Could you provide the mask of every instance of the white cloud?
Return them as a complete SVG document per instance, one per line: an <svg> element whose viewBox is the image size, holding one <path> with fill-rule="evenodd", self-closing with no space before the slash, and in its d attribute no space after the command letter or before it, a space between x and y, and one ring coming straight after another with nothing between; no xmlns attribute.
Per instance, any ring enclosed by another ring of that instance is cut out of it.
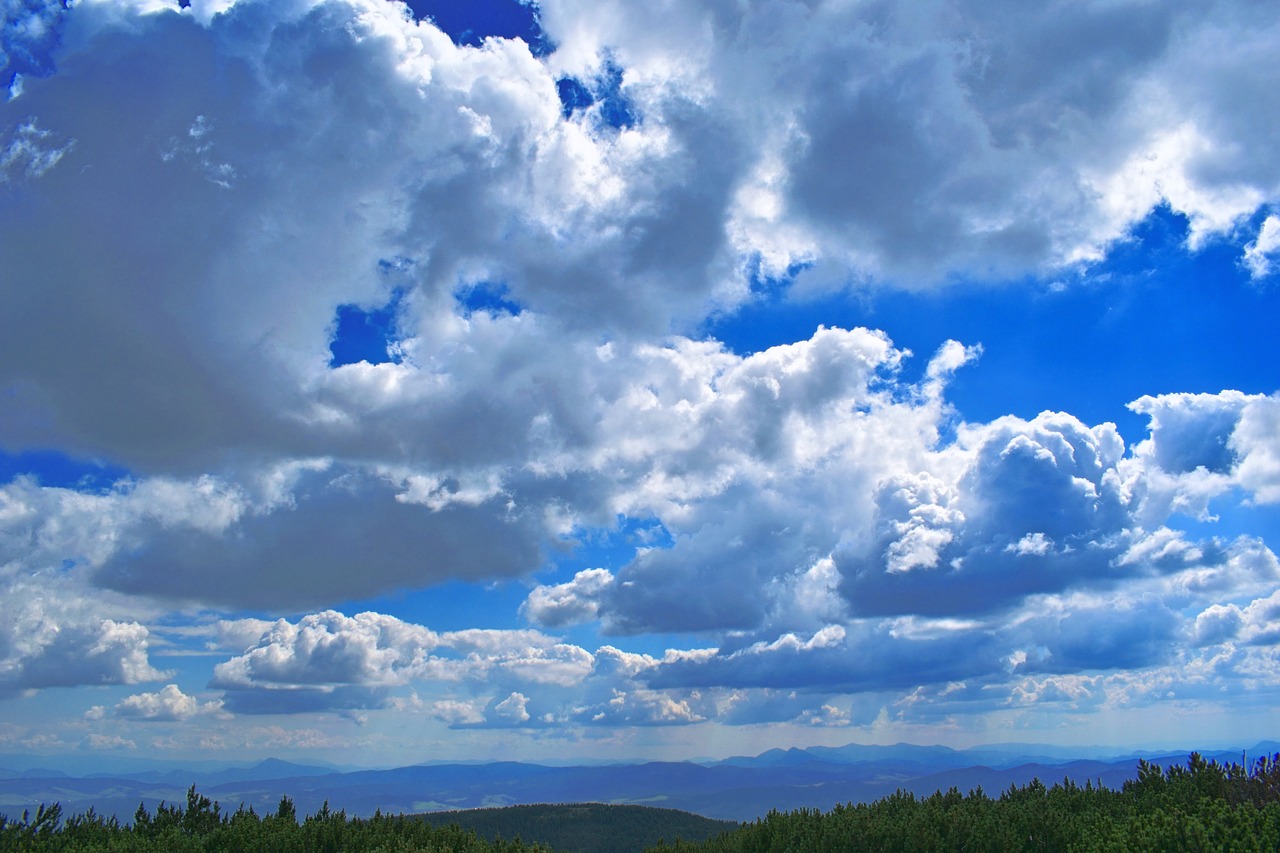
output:
<svg viewBox="0 0 1280 853"><path fill-rule="evenodd" d="M126 749L133 750L137 749L136 741L116 735L108 735L96 733L91 733L85 738L84 747L93 750L111 750Z"/></svg>
<svg viewBox="0 0 1280 853"><path fill-rule="evenodd" d="M1151 418L1151 435L1127 456L1117 429L1062 413L961 424L945 402L945 383L982 348L947 340L912 385L901 377L909 355L877 330L820 328L808 339L742 356L692 333L753 298L748 272L788 279L797 293L1060 273L1100 254L1161 202L1189 217L1195 247L1277 203L1276 18L1265 5L737 4L542 0L538 14L557 50L543 61L512 40L465 49L385 0L175 5L101 0L5 15L5 44L52 50L49 68L0 105L0 356L0 447L56 449L124 466L134 474L102 492L48 487L24 476L0 492L0 690L157 680L144 621L164 607L303 612L445 581L534 577L560 548L641 519L662 533L622 561L533 587L521 613L550 629L593 621L610 633L698 632L709 648L654 657L607 646L592 651L536 631L434 631L381 614L312 613L292 622L226 618L207 635L230 656L213 674L231 712L383 709L420 687L433 714L451 725L577 723L678 724L716 717L709 689L754 690L740 717L845 723L844 701L803 690L910 691L916 705L969 702L999 680L1025 704L1090 702L1099 690L1080 671L1171 667L1177 642L1250 646L1232 673L1262 666L1277 564L1265 542L1195 540L1166 526L1176 512L1208 522L1236 487L1259 507L1280 502L1280 402L1234 391L1140 397L1130 408ZM329 366L338 306L390 309L393 363ZM563 74L591 79L615 62L637 122L607 129L589 109L564 119L554 84ZM178 720L206 706L172 686L121 701L117 715ZM1280 225L1267 214L1242 259L1257 278L1273 265ZM485 288L501 290L511 310L474 307Z"/></svg>
<svg viewBox="0 0 1280 853"><path fill-rule="evenodd" d="M1233 466L1234 460L1229 440L1241 413L1253 398L1239 392L1225 391L1220 394L1172 394L1142 397L1130 404L1129 409L1150 416L1150 437L1135 448L1135 452L1147 456L1169 474L1184 474L1201 467L1212 473L1228 473Z"/></svg>
<svg viewBox="0 0 1280 853"><path fill-rule="evenodd" d="M74 146L75 139L63 140L56 139L51 131L42 128L32 119L17 127L8 140L0 139L0 184L7 184L24 177L30 179L40 178L57 164Z"/></svg>
<svg viewBox="0 0 1280 853"><path fill-rule="evenodd" d="M1094 676L1055 675L1042 678L1025 678L1015 684L1008 699L1011 705L1039 705L1047 703L1062 704L1073 710L1097 704L1107 699L1102 677Z"/></svg>
<svg viewBox="0 0 1280 853"><path fill-rule="evenodd" d="M454 700L441 700L431 704L431 714L437 718L453 726L477 725L485 722L483 703L469 702Z"/></svg>
<svg viewBox="0 0 1280 853"><path fill-rule="evenodd" d="M1029 422L1007 417L986 425L963 425L955 444L930 462L947 480L927 472L911 477L897 476L882 480L876 492L876 539L857 546L847 546L834 555L843 577L842 589L854 612L867 615L912 613L947 614L980 613L1012 605L1028 595L1118 577L1115 561L1131 523L1117 467L1124 445L1111 424L1090 428L1068 415L1045 412Z"/></svg>
<svg viewBox="0 0 1280 853"><path fill-rule="evenodd" d="M1237 481L1251 492L1255 501L1262 504L1280 503L1280 396L1254 398L1244 410L1230 440L1231 447L1241 458L1235 473Z"/></svg>
<svg viewBox="0 0 1280 853"><path fill-rule="evenodd" d="M1255 279L1266 278L1271 274L1276 257L1280 252L1280 217L1269 215L1264 221L1254 241L1246 245L1243 260L1251 275Z"/></svg>
<svg viewBox="0 0 1280 853"><path fill-rule="evenodd" d="M606 569L587 569L576 573L572 581L552 586L539 585L533 589L521 607L521 614L534 623L549 627L556 627L588 621L596 617L599 606L599 598L613 583L613 575Z"/></svg>
<svg viewBox="0 0 1280 853"><path fill-rule="evenodd" d="M428 654L439 645L439 637L435 632L378 613L361 613L349 618L332 610L303 617L296 625L281 619L246 652L216 666L212 686L233 689L254 686L322 686L340 685L385 686L403 684L414 674L423 671Z"/></svg>
<svg viewBox="0 0 1280 853"><path fill-rule="evenodd" d="M516 725L529 721L530 717L526 707L529 699L521 693L513 692L507 697L493 706L492 713L496 719L509 724Z"/></svg>
<svg viewBox="0 0 1280 853"><path fill-rule="evenodd" d="M54 578L45 583L10 582L0 597L0 678L0 695L31 688L66 687L81 685L132 684L163 679L167 674L151 666L148 654L149 630L139 623L102 617L102 606L90 599L78 598L78 591Z"/></svg>
<svg viewBox="0 0 1280 853"><path fill-rule="evenodd" d="M643 726L664 725L685 725L703 721L707 718L693 707L690 698L677 698L666 692L636 688L629 690L613 689L611 698L600 703L581 706L573 710L573 716L577 721L590 725L616 726L621 725Z"/></svg>
<svg viewBox="0 0 1280 853"><path fill-rule="evenodd" d="M561 48L551 61L584 74L607 48L625 66L628 91L648 121L661 121L676 104L692 103L719 121L681 124L683 135L729 131L746 144L737 209L730 211L736 247L758 249L778 266L818 254L891 279L920 280L946 269L991 274L1091 257L1162 199L1190 215L1196 235L1225 230L1273 195L1277 174L1264 153L1277 116L1267 108L1270 76L1248 74L1274 42L1276 23L1257 8L1095 4L1081 9L933 3L906 9L840 5L774 4L730 9L710 3L684 3L673 23L670 10L638 9L624 4L553 0L540 6L542 24ZM1254 109L1239 111L1236 92L1248 92Z"/></svg>
<svg viewBox="0 0 1280 853"><path fill-rule="evenodd" d="M300 710L335 711L385 707L398 702L391 690L413 684L449 683L480 692L499 684L514 684L528 687L567 688L581 683L593 670L595 656L580 647L559 642L537 631L474 629L441 633L383 614L367 612L348 617L334 610L303 616L296 624L279 619L243 653L216 665L210 686L224 691L228 711L250 713L287 713ZM454 700L441 700L435 713L458 720L468 716Z"/></svg>
<svg viewBox="0 0 1280 853"><path fill-rule="evenodd" d="M978 4L937 14L838 6L727 9L691 2L678 16L689 27L676 39L668 14L610 3L545 2L539 16L559 50L542 63L514 40L465 49L383 0L264 7L234 2L219 14L104 2L67 10L54 74L29 81L0 123L77 141L55 166L30 179L23 230L7 234L2 291L25 306L4 329L1 382L17 404L0 426L7 446L53 441L71 451L103 454L144 471L202 471L257 453L280 456L421 453L489 455L528 438L527 404L503 418L504 382L483 384L498 400L486 406L475 392L492 339L560 342L530 370L545 386L567 370L564 348L696 326L709 310L747 298L741 270L755 254L819 261L842 282L876 276L917 285L959 272L996 276L1062 264L1119 237L1165 193L1204 229L1221 231L1270 195L1277 174L1268 149L1276 117L1259 110L1245 124L1217 85L1269 91L1234 51L1195 52L1230 33L1258 52L1275 22L1152 6L994 12ZM405 364L329 369L327 349L338 304L385 305L394 287L406 289L395 327ZM612 55L642 121L619 134L600 133L581 119L562 120L555 77L596 71ZM466 317L454 294L483 281L502 282L526 312L517 318ZM1190 123L1203 144L1162 156L1172 164L1155 175L1133 172L1154 143ZM131 70L159 54L173 75L137 81ZM414 455L380 461L409 464L436 481L454 474ZM1119 207L1096 189L1117 181L1136 202ZM415 429L406 415L413 401L437 414ZM737 206L764 193L777 212ZM180 340L183 359L149 357ZM98 216L124 204L129 216Z"/></svg>
<svg viewBox="0 0 1280 853"><path fill-rule="evenodd" d="M150 721L184 721L198 715L216 714L221 708L221 701L200 702L196 697L185 694L175 684L169 684L157 692L147 692L129 696L117 703L113 711L117 717Z"/></svg>
<svg viewBox="0 0 1280 853"><path fill-rule="evenodd" d="M1196 646L1214 645L1234 639L1245 622L1239 608L1233 605L1225 605L1214 604L1196 616L1194 627L1194 641Z"/></svg>
<svg viewBox="0 0 1280 853"><path fill-rule="evenodd" d="M1247 395L1237 391L1225 390L1217 394L1169 394L1143 397L1129 405L1133 410L1151 416L1151 437L1134 447L1134 456L1146 465L1141 497L1151 505L1147 513L1159 518L1174 510L1207 517L1209 501L1237 485L1245 489L1258 504L1280 502L1280 402L1275 395Z"/></svg>
<svg viewBox="0 0 1280 853"><path fill-rule="evenodd" d="M806 711L800 718L800 722L814 727L842 727L849 726L852 720L849 712L828 704L824 704L819 709Z"/></svg>

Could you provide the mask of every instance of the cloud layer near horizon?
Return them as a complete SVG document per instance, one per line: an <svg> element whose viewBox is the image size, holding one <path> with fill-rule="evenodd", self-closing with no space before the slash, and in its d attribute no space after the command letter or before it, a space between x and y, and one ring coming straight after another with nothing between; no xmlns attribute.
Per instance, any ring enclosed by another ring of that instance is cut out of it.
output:
<svg viewBox="0 0 1280 853"><path fill-rule="evenodd" d="M0 447L98 459L131 472L106 489L56 487L24 475L0 487L0 631L0 696L52 686L155 683L169 677L147 655L176 614L208 608L229 619L205 700L172 685L114 703L112 718L178 723L199 716L331 711L420 713L458 728L778 722L836 726L867 721L885 708L909 720L969 709L1140 703L1227 687L1232 696L1275 689L1277 558L1258 536L1184 533L1226 507L1280 504L1280 397L1232 392L1144 395L1130 407L1151 420L1148 439L1127 448L1115 426L1053 412L969 424L947 404L947 382L982 354L976 340L913 356L877 329L817 327L807 338L739 354L699 330L759 298L798 298L867 287L919 290L1028 278L1075 281L1159 204L1188 217L1190 247L1229 237L1260 285L1275 263L1280 73L1269 60L1280 26L1266 3L1093 4L1036 8L1006 3L649 5L544 0L538 18L555 51L536 58L523 42L493 39L469 49L384 0L173 4L88 1L5 8L6 68L27 68L0 109ZM329 608L386 593L507 579L531 584L520 613L534 629L439 632L386 613L341 614ZM386 361L333 364L340 307L390 312ZM618 536L629 523L643 529L621 563L533 581L579 540ZM614 647L647 635L697 635L700 646L655 657ZM596 92L595 105L569 110L556 92L567 77ZM585 625L611 640L592 649L543 632ZM606 99L625 100L629 122L608 121ZM239 619L245 611L291 618L268 624Z"/></svg>

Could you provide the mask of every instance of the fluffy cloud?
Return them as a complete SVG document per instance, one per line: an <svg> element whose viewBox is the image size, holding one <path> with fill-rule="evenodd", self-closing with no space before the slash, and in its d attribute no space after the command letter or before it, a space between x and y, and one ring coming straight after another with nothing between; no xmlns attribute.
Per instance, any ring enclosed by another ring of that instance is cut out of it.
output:
<svg viewBox="0 0 1280 853"><path fill-rule="evenodd" d="M1215 394L1169 394L1143 397L1129 405L1133 410L1151 416L1151 437L1134 447L1134 457L1145 465L1138 487L1147 506L1147 514L1158 518L1174 510L1201 517L1208 516L1209 502L1236 486L1245 489L1258 504L1280 502L1280 443L1277 438L1280 421L1280 403L1275 396L1250 395L1228 390Z"/></svg>
<svg viewBox="0 0 1280 853"><path fill-rule="evenodd" d="M1244 410L1230 440L1231 446L1241 458L1235 472L1236 480L1252 494L1255 501L1265 504L1280 504L1280 396L1255 398Z"/></svg>
<svg viewBox="0 0 1280 853"><path fill-rule="evenodd" d="M555 627L592 620L597 615L600 597L611 587L614 581L613 575L606 569L589 569L578 572L570 582L551 586L541 585L532 590L521 608L521 613L531 621L549 627Z"/></svg>
<svg viewBox="0 0 1280 853"><path fill-rule="evenodd" d="M221 701L201 702L194 697L183 693L175 684L169 684L157 692L150 692L138 694L127 697L115 705L114 712L117 717L150 721L183 721L195 716L216 713L221 707Z"/></svg>
<svg viewBox="0 0 1280 853"><path fill-rule="evenodd" d="M1089 256L1163 196L1204 232L1228 227L1274 191L1276 171L1266 160L1266 128L1278 117L1265 108L1252 128L1239 118L1234 95L1242 87L1267 105L1265 81L1248 77L1249 56L1270 44L1276 26L1256 8L1209 9L1095 4L1082 9L1026 8L997 3L939 2L911 9L790 3L734 8L707 2L684 4L673 22L670 11L563 0L541 4L541 22L560 49L550 60L570 70L590 69L606 49L625 67L624 86L648 121L665 119L674 103L692 101L752 144L736 206L730 214L738 244L784 260L818 254L894 278L907 279L959 268L986 274ZM679 126L685 134L702 132L707 123ZM1228 166L1227 150L1242 157Z"/></svg>
<svg viewBox="0 0 1280 853"><path fill-rule="evenodd" d="M393 703L393 689L414 683L459 684L480 691L503 683L548 688L573 686L591 673L595 657L585 650L534 631L471 630L441 633L383 614L368 612L349 617L332 610L304 616L296 624L280 619L265 632L245 652L215 666L210 687L225 690L228 711L250 713L288 713L300 710L345 710L383 707ZM440 699L434 713L453 722L470 722L474 716L470 705Z"/></svg>
<svg viewBox="0 0 1280 853"><path fill-rule="evenodd" d="M280 620L243 654L217 665L210 686L226 690L228 710L250 713L290 712L300 710L343 709L380 706L386 702L387 688L401 684L425 668L428 653L438 645L437 634L380 614L364 613L351 617L329 611L305 617L296 624Z"/></svg>
<svg viewBox="0 0 1280 853"><path fill-rule="evenodd" d="M529 699L521 693L513 692L507 697L493 706L492 713L497 719L512 725L518 725L528 721L530 716L526 708Z"/></svg>
<svg viewBox="0 0 1280 853"><path fill-rule="evenodd" d="M369 0L278 6L244 1L215 9L92 3L22 28L60 28L49 75L27 79L20 95L0 105L8 171L25 175L21 206L6 201L1 287L8 304L0 382L15 401L0 424L6 446L46 443L123 462L140 471L201 471L254 454L329 455L356 435L394 430L406 447L457 451L492 454L489 438L524 436L530 421L503 416L504 382L473 385L470 363L492 337L561 340L562 346L696 326L710 307L730 308L748 296L742 273L751 258L812 262L810 278L934 281L956 272L990 275L1037 269L1092 255L1166 196L1202 231L1222 231L1267 200L1277 178L1268 146L1276 116L1255 110L1245 126L1218 86L1270 91L1240 50L1203 50L1230 34L1261 50L1276 23L1254 12L1216 19L1212 10L1139 6L1003 11L968 2L926 12L793 4L735 10L693 2L678 14L564 0L541 4L540 19L557 51L540 61L521 42L493 39L479 49L457 47L428 22L411 22L398 4ZM402 364L330 369L327 350L338 305L385 306L399 290L393 333ZM564 118L554 82L564 74L590 79L613 61L639 121L607 133L579 113ZM471 288L498 282L525 313L498 323L464 306ZM415 435L403 417L379 423L380 402L401 413L413 399L437 413ZM160 78L133 73L160 61L173 72ZM500 391L488 406L475 390Z"/></svg>
<svg viewBox="0 0 1280 853"><path fill-rule="evenodd" d="M688 698L677 698L666 692L641 689L626 691L614 689L612 698L604 702L575 708L573 714L575 721L590 725L617 726L651 726L684 725L703 721L707 718L695 709Z"/></svg>
<svg viewBox="0 0 1280 853"><path fill-rule="evenodd" d="M116 606L89 598L65 579L48 576L13 580L4 585L0 605L0 697L24 689L86 685L134 684L162 679L167 674L153 667L148 655L150 632L139 622L116 619L104 614L118 615Z"/></svg>
<svg viewBox="0 0 1280 853"><path fill-rule="evenodd" d="M0 110L0 447L50 448L127 467L131 476L101 491L55 488L21 476L0 491L0 690L155 680L144 621L162 606L301 612L449 580L530 578L576 541L639 521L655 533L622 560L534 586L520 613L548 630L591 621L613 635L698 632L708 648L651 657L606 646L593 651L534 630L436 632L383 614L322 612L269 624L227 619L220 636L228 653L211 680L231 712L350 711L391 707L420 688L431 714L453 726L638 725L781 719L836 726L866 714L837 696L897 693L915 710L984 701L1086 705L1103 693L1095 673L1121 666L1160 673L1187 658L1258 683L1274 633L1275 556L1261 540L1193 540L1165 526L1177 512L1204 520L1235 489L1260 508L1280 501L1280 402L1237 392L1143 396L1130 407L1151 420L1150 436L1127 453L1116 428L1060 413L962 424L946 403L946 382L980 350L950 340L907 382L908 353L875 329L819 328L809 339L741 355L698 331L771 287L803 294L864 284L926 288L961 278L1007 279L1076 270L1161 203L1189 217L1193 245L1233 232L1255 277L1267 276L1276 250L1277 135L1275 43L1280 27L1265 4L1045 6L941 0L920 5L540 2L540 20L556 50L542 58L510 39L465 49L385 0L168 4L102 1L5 7L3 70L23 72ZM384 312L387 361L332 364L342 311ZM555 85L569 76L590 87L614 78L631 120L609 124L604 103L566 112ZM181 720L206 707L172 686L121 701L116 715ZM38 591L56 580L70 606Z"/></svg>
<svg viewBox="0 0 1280 853"><path fill-rule="evenodd" d="M844 549L835 556L843 578L842 590L855 612L868 615L974 613L1000 608L1031 593L1051 591L1115 575L1114 561L1129 521L1117 468L1124 446L1111 424L1089 429L1071 416L1044 413L1030 423L1007 417L989 425L964 428L950 452L966 464L950 482L929 474L883 480L876 489L876 537L869 547Z"/></svg>

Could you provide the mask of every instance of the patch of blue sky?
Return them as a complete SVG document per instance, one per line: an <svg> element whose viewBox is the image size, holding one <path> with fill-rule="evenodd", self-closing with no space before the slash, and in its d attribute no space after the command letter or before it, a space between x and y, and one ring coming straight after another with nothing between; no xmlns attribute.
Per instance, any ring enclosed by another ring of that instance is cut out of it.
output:
<svg viewBox="0 0 1280 853"><path fill-rule="evenodd" d="M1234 488L1210 501L1206 519L1174 512L1166 522L1167 526L1183 532L1189 541L1215 539L1228 543L1242 536L1251 539L1260 539L1273 549L1280 545L1280 506L1273 504L1256 504L1248 502L1248 497L1241 488Z"/></svg>
<svg viewBox="0 0 1280 853"><path fill-rule="evenodd" d="M54 450L30 450L10 453L0 448L0 484L11 483L17 476L28 475L33 476L44 486L98 493L105 492L129 473L126 469L97 460L76 458Z"/></svg>
<svg viewBox="0 0 1280 853"><path fill-rule="evenodd" d="M594 96L600 107L599 116L602 123L608 127L618 129L631 128L637 121L634 106L622 90L623 74L622 69L611 59L607 59L599 74L593 82Z"/></svg>
<svg viewBox="0 0 1280 853"><path fill-rule="evenodd" d="M396 352L397 330L396 325L402 300L412 283L410 275L414 265L412 260L405 258L381 259L378 264L379 274L390 290L387 303L379 307L368 307L355 304L341 304L335 310L334 337L330 345L331 367L362 362L376 364L399 361Z"/></svg>
<svg viewBox="0 0 1280 853"><path fill-rule="evenodd" d="M1043 410L1065 411L1090 424L1114 422L1129 445L1146 437L1147 417L1128 412L1126 404L1148 393L1239 391L1270 394L1280 388L1280 360L1275 357L1275 318L1280 315L1280 286L1252 281L1240 263L1243 240L1220 238L1192 251L1186 247L1187 219L1165 207L1153 211L1103 259L1070 280L1035 280L997 284L958 283L925 292L868 289L801 301L774 289L734 315L717 318L703 330L741 355L808 337L818 325L879 328L914 355L903 368L903 380L917 381L937 348L948 339L984 346L979 362L959 369L949 384L947 398L967 420L980 423L1009 413L1030 419Z"/></svg>
<svg viewBox="0 0 1280 853"><path fill-rule="evenodd" d="M556 80L557 93L562 105L562 118L569 119L575 112L589 108L595 103L595 99L590 90L580 81L572 77L566 77Z"/></svg>
<svg viewBox="0 0 1280 853"><path fill-rule="evenodd" d="M334 338L330 344L331 359L330 366L335 367L362 362L377 364L397 361L394 348L397 309L401 295L398 291L386 306L374 309L366 309L350 304L339 305L336 310Z"/></svg>
<svg viewBox="0 0 1280 853"><path fill-rule="evenodd" d="M592 115L598 129L621 130L633 127L639 120L633 103L622 90L623 70L611 57L607 57L598 74L590 80L584 81L570 77L562 78L557 81L557 91L562 104L562 116L567 119L577 112L597 107Z"/></svg>
<svg viewBox="0 0 1280 853"><path fill-rule="evenodd" d="M61 40L61 27L67 2L49 2L45 0L15 0L6 4L0 19L0 89L9 92L14 91L15 77L43 77L51 75L55 70L54 54Z"/></svg>
<svg viewBox="0 0 1280 853"><path fill-rule="evenodd" d="M523 309L517 302L511 299L508 286L504 283L485 281L469 285L454 294L466 316L476 312L483 312L496 316L504 314L519 316Z"/></svg>
<svg viewBox="0 0 1280 853"><path fill-rule="evenodd" d="M542 31L537 18L536 3L516 0L406 0L406 4L418 20L430 19L459 46L479 46L486 37L519 38L526 42L535 56L544 56L554 49Z"/></svg>
<svg viewBox="0 0 1280 853"><path fill-rule="evenodd" d="M516 629L530 627L518 617L518 609L532 587L518 581L474 582L454 579L425 589L402 589L376 596L339 602L333 605L333 609L348 615L369 611L392 615L401 620L439 631L467 630L472 628L491 629Z"/></svg>
<svg viewBox="0 0 1280 853"><path fill-rule="evenodd" d="M604 568L615 574L635 557L638 548L668 548L673 544L669 533L656 519L635 519L620 517L614 529L595 528L581 531L575 539L562 543L563 547L548 553L543 567L532 567L528 576L522 579L485 582L455 580L420 590L401 590L369 598L343 602L334 608L348 614L369 610L383 613L439 631L473 628L510 629L534 627L519 616L519 608L535 584L553 585L570 581L576 573L587 569ZM593 623L548 631L591 649L600 642L597 636L599 626Z"/></svg>

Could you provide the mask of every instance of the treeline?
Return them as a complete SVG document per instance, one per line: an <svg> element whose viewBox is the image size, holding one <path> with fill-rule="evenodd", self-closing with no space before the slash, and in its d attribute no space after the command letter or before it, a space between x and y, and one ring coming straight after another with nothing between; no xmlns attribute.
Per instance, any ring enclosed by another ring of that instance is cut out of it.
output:
<svg viewBox="0 0 1280 853"><path fill-rule="evenodd" d="M524 805L431 813L418 816L423 820L438 826L453 824L473 830L483 838L522 838L536 840L557 849L577 853L638 853L664 840L704 840L738 827L739 822L715 820L675 809L630 805L611 805L594 803Z"/></svg>
<svg viewBox="0 0 1280 853"><path fill-rule="evenodd" d="M327 804L318 812L298 821L292 802L285 796L274 814L261 817L251 808L224 813L218 804L197 793L194 786L188 791L186 806L161 804L153 815L140 805L132 824L122 824L113 817L106 819L90 811L63 819L59 805L41 806L33 816L26 811L19 821L0 816L0 851L50 851L82 853L317 853L531 853L551 853L550 848L535 843L480 839L474 832L454 826L435 827L413 816L376 814L370 818L350 818L342 811L331 811Z"/></svg>
<svg viewBox="0 0 1280 853"><path fill-rule="evenodd" d="M839 806L827 813L806 809L785 813L775 811L760 820L702 842L679 840L649 848L656 853L818 853L825 851L981 851L1280 850L1280 754L1259 760L1250 771L1242 765L1208 762L1193 752L1186 766L1161 767L1140 761L1137 776L1117 790L1065 780L1049 788L1037 780L991 798L979 788L964 796L956 789L921 798L903 791L869 804ZM0 816L0 851L79 851L207 853L485 853L549 853L548 839L536 826L584 806L541 807L533 812L511 814L514 823L529 827L531 841L486 839L456 825L436 826L418 816L376 814L370 818L350 818L327 807L299 821L289 798L282 798L276 813L260 817L252 808L227 812L191 787L185 806L161 804L153 815L140 805L131 825L97 815L92 811L64 818L57 804L13 820ZM630 830L625 820L601 831L613 833L614 848L629 841Z"/></svg>
<svg viewBox="0 0 1280 853"><path fill-rule="evenodd" d="M1040 851L1222 850L1275 851L1280 848L1280 754L1259 760L1250 773L1239 764L1219 765L1193 753L1186 766L1161 767L1140 761L1138 776L1117 791L1087 783L1082 787L1067 779L1049 789L1038 780L1011 788L993 799L979 788L964 796L956 789L921 798L903 791L869 804L839 806L827 813L806 809L785 813L773 812L741 829L701 843L680 842L653 848L668 853L814 853L826 851Z"/></svg>

